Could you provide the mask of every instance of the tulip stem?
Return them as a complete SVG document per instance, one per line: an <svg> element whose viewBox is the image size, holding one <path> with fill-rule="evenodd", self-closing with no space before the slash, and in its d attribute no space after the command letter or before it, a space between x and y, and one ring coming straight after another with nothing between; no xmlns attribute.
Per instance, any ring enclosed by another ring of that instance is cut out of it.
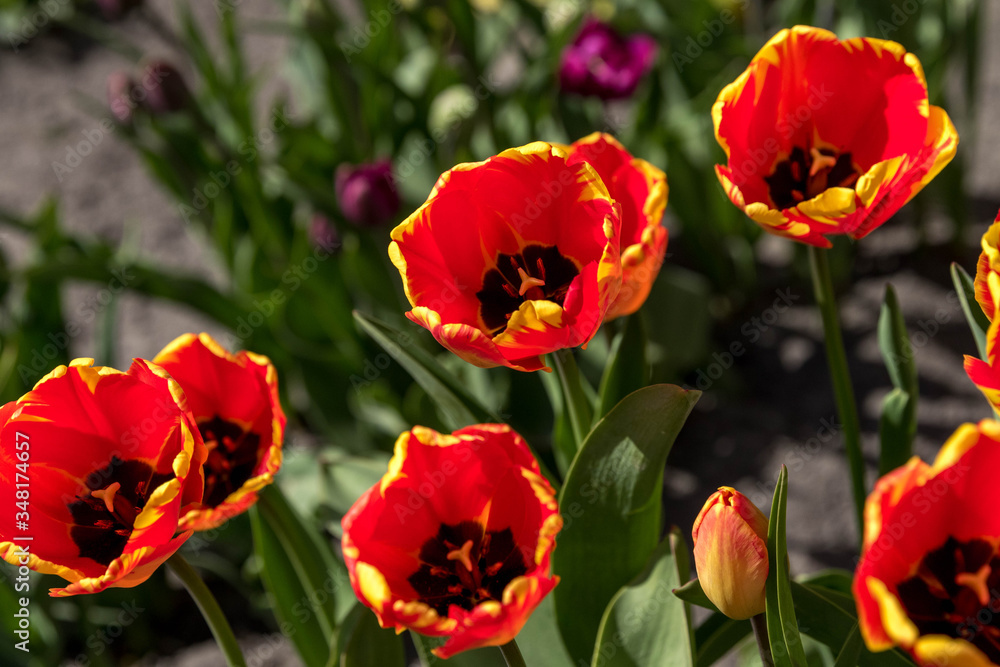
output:
<svg viewBox="0 0 1000 667"><path fill-rule="evenodd" d="M246 667L246 663L230 626L214 597L198 573L183 557L180 553L175 553L167 562L168 566L181 581L196 603L209 626L216 641L225 656L226 662L229 667Z"/></svg>
<svg viewBox="0 0 1000 667"><path fill-rule="evenodd" d="M830 270L828 252L824 249L810 246L809 251L810 262L816 300L821 312L824 331L827 359L844 439L851 479L859 541L863 532L863 510L866 497L866 487L863 455L861 447L859 419L843 340Z"/></svg>
<svg viewBox="0 0 1000 667"><path fill-rule="evenodd" d="M766 615L762 613L754 616L750 619L752 628L756 639L763 667L774 667L774 664L767 629Z"/></svg>
<svg viewBox="0 0 1000 667"><path fill-rule="evenodd" d="M516 642L513 638L510 642L499 646L508 667L526 667L526 663Z"/></svg>
<svg viewBox="0 0 1000 667"><path fill-rule="evenodd" d="M582 379L571 349L560 349L551 354L552 364L558 377L564 400L564 407L567 411L577 451L589 433L593 416L593 409L582 385Z"/></svg>

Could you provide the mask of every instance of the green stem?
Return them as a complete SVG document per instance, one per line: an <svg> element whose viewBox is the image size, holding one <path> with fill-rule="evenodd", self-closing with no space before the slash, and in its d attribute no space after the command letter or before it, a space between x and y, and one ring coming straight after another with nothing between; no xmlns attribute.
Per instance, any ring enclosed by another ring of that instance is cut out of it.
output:
<svg viewBox="0 0 1000 667"><path fill-rule="evenodd" d="M852 486L859 540L863 534L863 510L866 497L865 471L860 439L860 425L841 330L830 270L828 254L825 249L809 247L809 255L816 300L821 312L825 337L826 354L839 415L842 426Z"/></svg>
<svg viewBox="0 0 1000 667"><path fill-rule="evenodd" d="M562 349L551 354L551 358L561 386L566 410L567 410L577 450L579 449L590 430L593 417L592 407L583 389L581 377L574 358L572 350Z"/></svg>
<svg viewBox="0 0 1000 667"><path fill-rule="evenodd" d="M766 617L764 613L751 617L751 624L757 643L763 667L774 667L774 664L767 630Z"/></svg>
<svg viewBox="0 0 1000 667"><path fill-rule="evenodd" d="M180 553L175 553L167 562L168 567L176 574L197 604L210 629L225 657L228 667L246 667L246 663L230 626L214 597L198 573L183 557Z"/></svg>
<svg viewBox="0 0 1000 667"><path fill-rule="evenodd" d="M526 667L525 661L515 640L513 639L506 644L499 646L508 667Z"/></svg>

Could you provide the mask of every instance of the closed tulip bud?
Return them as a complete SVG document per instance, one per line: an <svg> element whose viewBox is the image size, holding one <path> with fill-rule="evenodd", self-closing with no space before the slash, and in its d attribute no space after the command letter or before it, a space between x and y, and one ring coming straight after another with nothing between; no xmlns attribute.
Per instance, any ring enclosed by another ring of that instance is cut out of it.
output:
<svg viewBox="0 0 1000 667"><path fill-rule="evenodd" d="M335 188L338 201L344 217L356 225L371 227L376 227L392 220L398 211L400 203L390 163L387 159L373 163L353 166L344 164L338 168L335 177Z"/></svg>
<svg viewBox="0 0 1000 667"><path fill-rule="evenodd" d="M769 521L751 501L734 489L722 486L706 502L695 522L692 532L696 568L702 588L710 600L728 617L738 620L748 619L765 611L765 584L769 569L766 541Z"/></svg>
<svg viewBox="0 0 1000 667"><path fill-rule="evenodd" d="M339 234L333 223L324 215L318 213L313 215L310 221L309 232L310 241L317 247L331 253L335 252L341 248L341 242Z"/></svg>
<svg viewBox="0 0 1000 667"><path fill-rule="evenodd" d="M119 122L126 124L131 122L136 103L133 96L133 91L136 85L132 78L125 71L118 71L109 75L107 82L107 95L109 107L112 113Z"/></svg>
<svg viewBox="0 0 1000 667"><path fill-rule="evenodd" d="M152 61L144 68L140 85L145 89L144 107L153 115L159 115L182 110L191 103L191 94L180 73L174 66L164 61Z"/></svg>

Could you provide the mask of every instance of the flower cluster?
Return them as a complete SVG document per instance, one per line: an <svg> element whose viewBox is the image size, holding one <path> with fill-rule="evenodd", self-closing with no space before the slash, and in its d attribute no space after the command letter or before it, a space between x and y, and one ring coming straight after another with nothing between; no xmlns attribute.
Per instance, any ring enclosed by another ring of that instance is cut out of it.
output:
<svg viewBox="0 0 1000 667"><path fill-rule="evenodd" d="M50 593L55 597L98 592L110 587L131 587L142 583L196 531L209 529L247 509L280 466L285 417L278 401L276 370L265 357L245 352L231 355L206 334L187 334L170 343L152 362L137 358L126 372L93 365L93 359L78 359L49 373L26 395L0 409L0 493L14 498L18 462L16 441L30 441L32 502L30 555L26 566L43 573L59 575L71 583ZM22 565L16 515L5 511L0 518L0 558Z"/></svg>

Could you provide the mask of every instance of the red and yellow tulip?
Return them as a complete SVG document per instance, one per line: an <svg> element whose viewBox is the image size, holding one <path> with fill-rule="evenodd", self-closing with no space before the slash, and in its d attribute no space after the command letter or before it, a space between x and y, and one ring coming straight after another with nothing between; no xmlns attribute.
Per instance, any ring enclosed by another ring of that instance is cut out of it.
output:
<svg viewBox="0 0 1000 667"><path fill-rule="evenodd" d="M584 162L570 163L563 149L540 141L518 148L509 149L482 162L458 165L441 176L425 203L391 232L390 257L402 276L405 293L413 308L406 316L429 330L442 345L465 360L480 367L504 366L528 372L545 368L541 356L560 349L584 345L595 335L621 288L622 265L619 255L621 210L592 166Z"/></svg>
<svg viewBox="0 0 1000 667"><path fill-rule="evenodd" d="M192 533L178 526L185 507L201 501L204 486L202 468L207 452L181 388L160 366L137 359L127 372L92 365L93 359L79 359L54 369L23 397L0 408L0 496L13 499L17 489L28 489L28 505L22 516L8 508L0 513L0 556L7 562L62 577L71 583L64 588L50 590L53 597L95 593L110 587L133 587L145 581ZM21 546L27 545L29 554L25 563ZM26 535L31 541L17 540Z"/></svg>
<svg viewBox="0 0 1000 667"><path fill-rule="evenodd" d="M621 237L622 288L605 317L605 321L633 313L639 309L645 301L662 265L668 242L667 230L661 223L668 196L668 185L664 172L646 161L632 156L615 138L608 134L596 132L565 147L570 164L580 161L586 162L594 168L605 184L612 198L620 204L622 209Z"/></svg>
<svg viewBox="0 0 1000 667"><path fill-rule="evenodd" d="M180 520L183 529L208 530L245 511L257 500L258 491L272 482L282 462L282 446L286 420L279 401L276 370L267 357L244 351L232 355L206 333L182 335L164 348L153 360L174 378L183 390L208 451L204 472L205 484L204 496L200 503L188 507Z"/></svg>
<svg viewBox="0 0 1000 667"><path fill-rule="evenodd" d="M343 554L357 598L374 611L382 627L413 630L426 635L450 637L435 653L443 659L473 648L506 644L515 637L534 609L559 581L550 572L550 557L562 523L553 491L523 440L506 425L490 424L467 427L447 436L421 426L399 436L387 474L358 500L343 520Z"/></svg>
<svg viewBox="0 0 1000 667"><path fill-rule="evenodd" d="M818 247L830 247L828 236L843 234L859 240L878 227L922 189L954 156L958 142L957 132L943 109L929 104L925 78L919 60L896 42L870 38L839 40L833 33L812 27L798 26L778 32L757 54L743 74L722 90L713 108L716 138L727 154L727 163L716 167L718 177L731 201L767 231Z"/></svg>
<svg viewBox="0 0 1000 667"><path fill-rule="evenodd" d="M992 322L995 316L996 310L995 300L1000 296L1000 213L984 235L981 242L982 250L978 263L975 280L975 292L977 301L982 308L988 319Z"/></svg>
<svg viewBox="0 0 1000 667"><path fill-rule="evenodd" d="M725 615L738 620L747 619L765 612L765 587L769 569L767 545L768 520L756 506L742 494L730 487L721 487L706 502L694 523L692 534L696 570L703 590L709 598Z"/></svg>
<svg viewBox="0 0 1000 667"><path fill-rule="evenodd" d="M865 506L865 531L862 557L855 574L853 587L863 637L870 650L879 651L898 646L909 652L920 665L943 667L984 667L1000 664L1000 592L1000 516L989 494L996 489L996 472L1000 467L1000 423L991 420L961 426L942 448L932 466L916 458L880 479Z"/></svg>

